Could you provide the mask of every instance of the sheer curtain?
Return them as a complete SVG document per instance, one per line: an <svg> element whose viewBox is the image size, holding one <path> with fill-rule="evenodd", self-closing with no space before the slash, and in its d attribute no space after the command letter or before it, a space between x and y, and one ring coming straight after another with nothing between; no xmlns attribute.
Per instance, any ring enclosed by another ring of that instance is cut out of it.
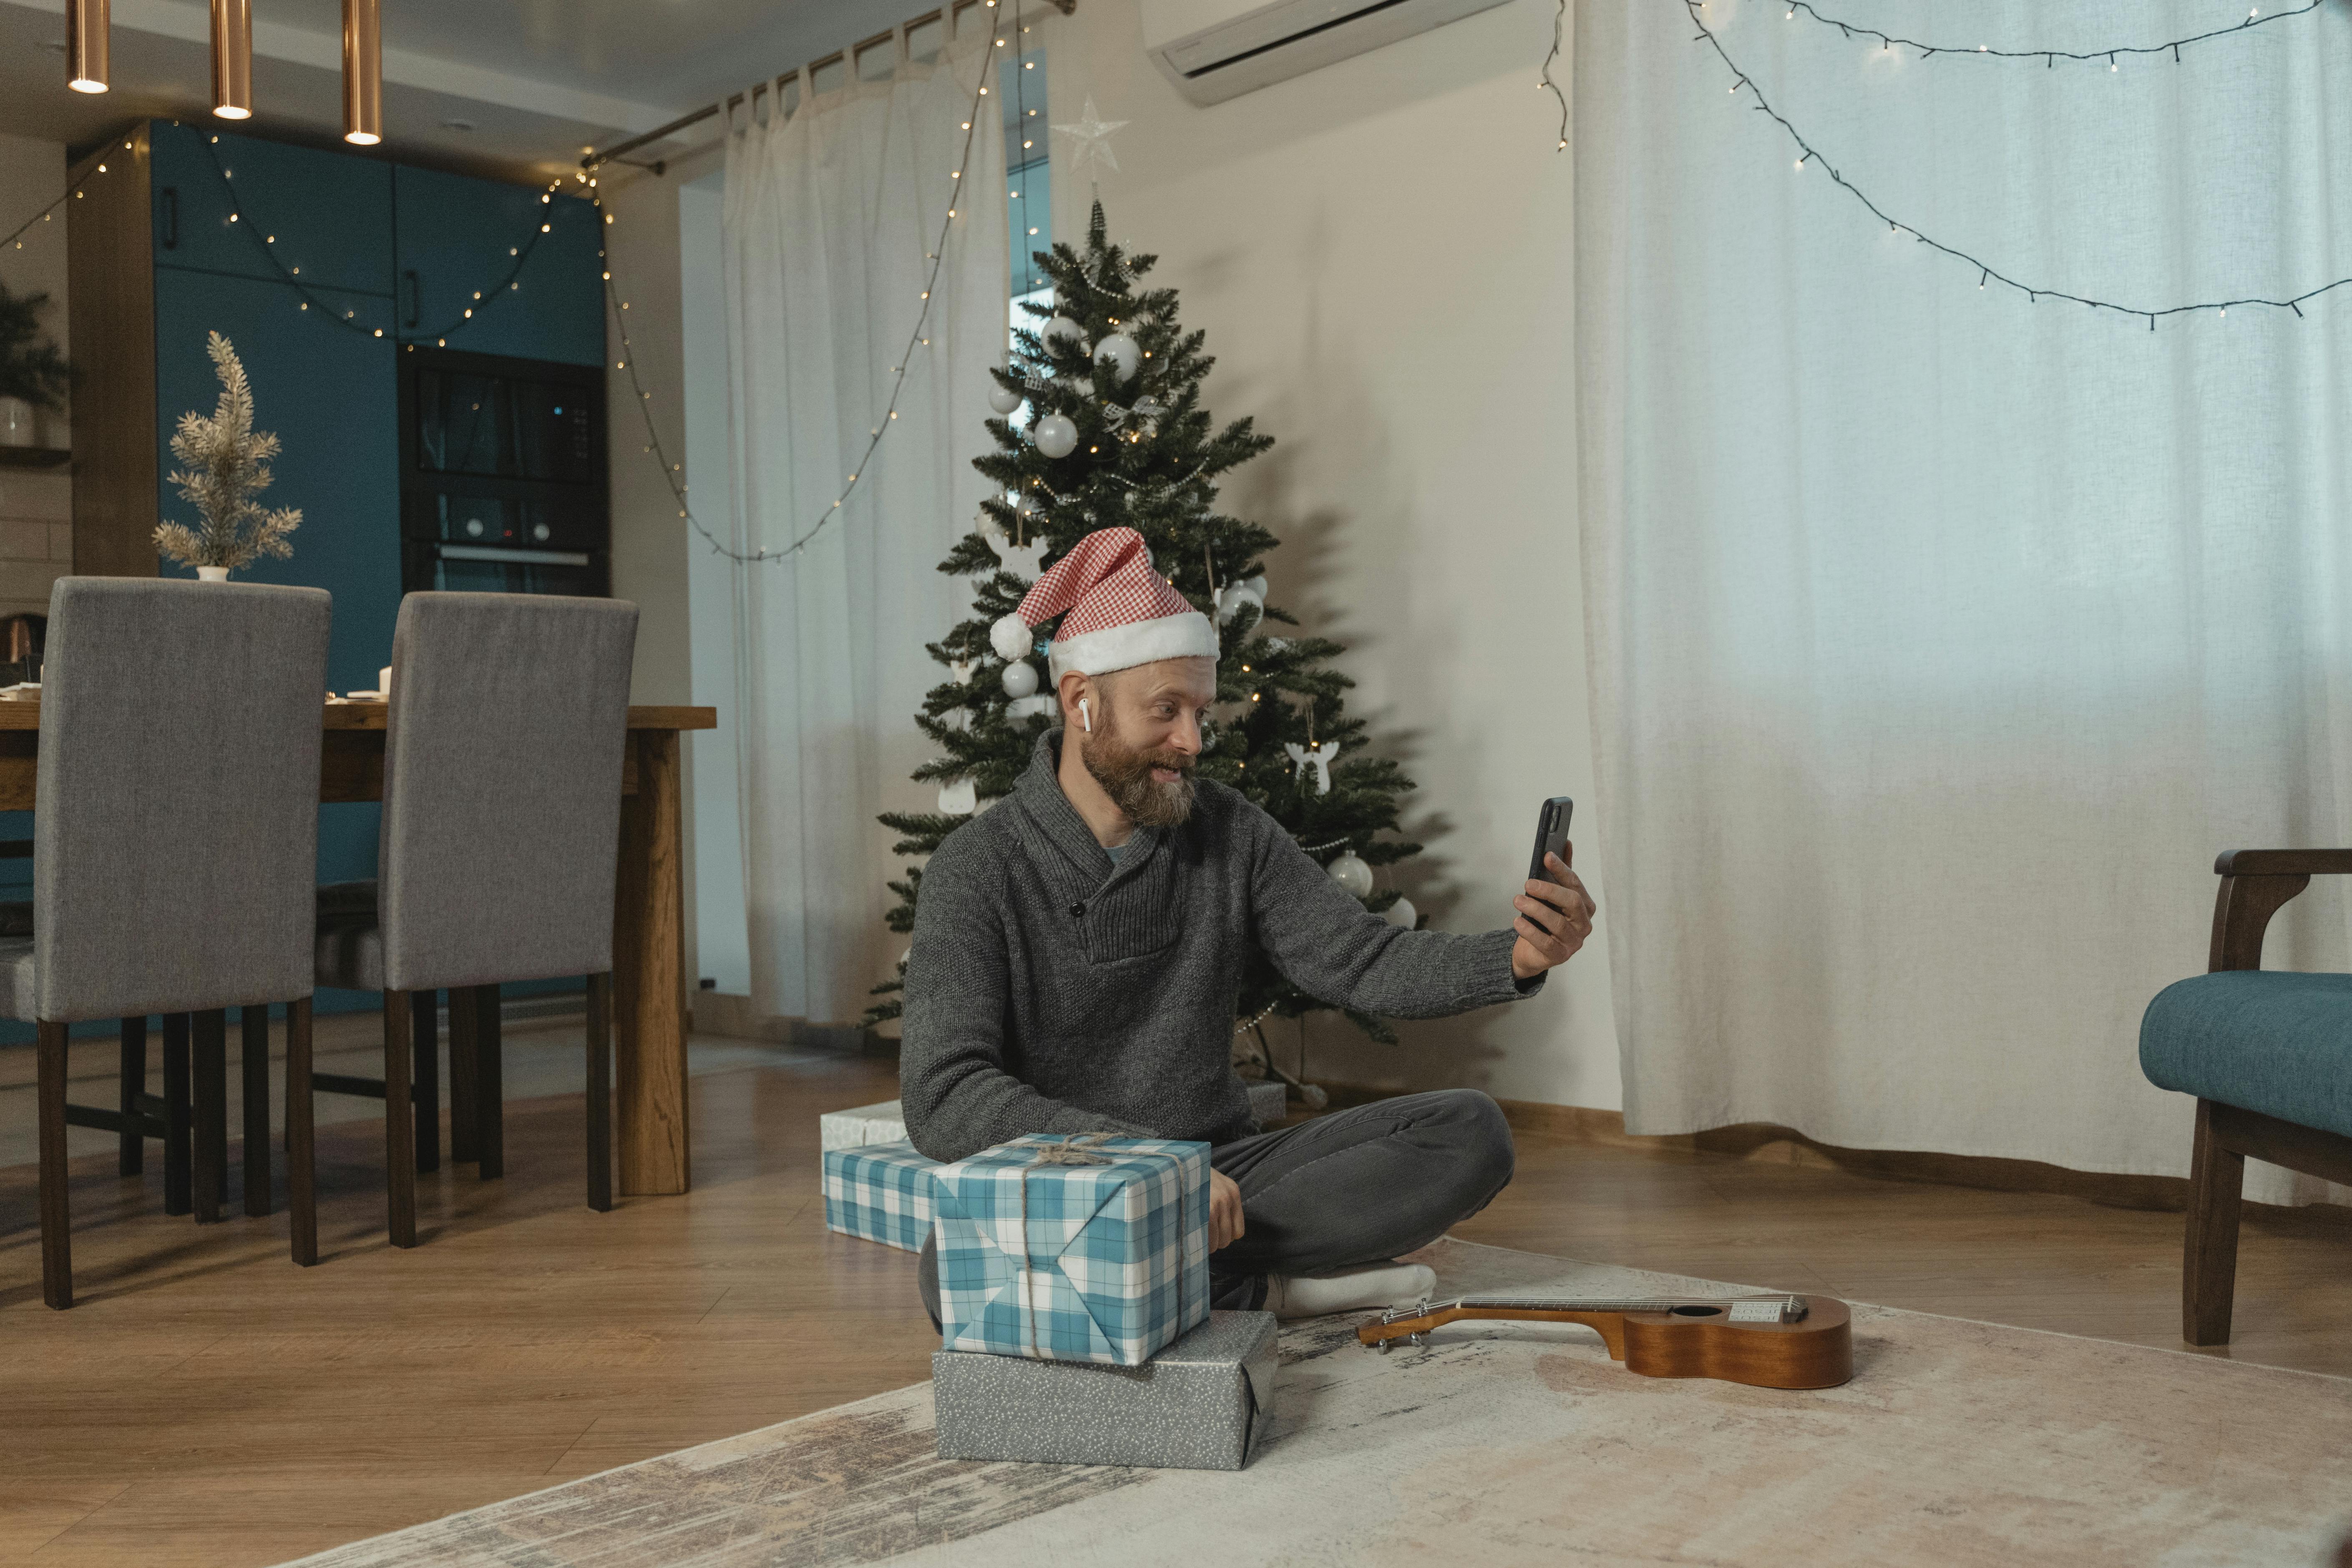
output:
<svg viewBox="0 0 2352 1568"><path fill-rule="evenodd" d="M1661 1133L1753 1121L1787 1124L1833 1144L2017 1157L2104 1172L2186 1173L2190 1102L2148 1087L2137 1067L2137 1023L2156 990L2204 968L2218 850L2352 843L2352 557L2345 445L2352 288L2291 311L2246 309L2149 323L2009 290L1873 217L1797 151L1704 42L1680 0L1578 7L1575 79L1581 500L1614 983L1629 1129ZM1714 0L1696 15L1822 155L1896 219L2042 287L2157 306L2242 295L2289 296L2352 271L2352 168L2339 156L2352 84L2352 17L2336 7L2160 58L2056 66L1887 51L1774 5ZM2045 6L2003 0L1976 8L1885 4L1867 21L1932 43L2074 49L2178 37L2243 19L2225 0ZM2352 969L2342 890L2319 880L2273 928L2271 967ZM2263 1167L2247 1193L2273 1202L2352 1194Z"/></svg>
<svg viewBox="0 0 2352 1568"><path fill-rule="evenodd" d="M762 1013L835 1023L857 1019L899 945L883 925L893 836L874 821L881 809L932 809L934 793L906 778L927 753L909 716L941 674L923 650L962 610L958 584L935 568L976 510L987 485L969 463L986 445L988 369L1006 353L1008 276L1003 138L992 118L966 133L994 12L978 7L938 64L901 61L887 80L853 82L750 122L740 110L727 139L723 245L730 337L734 548L784 558L736 569L741 786L753 1004ZM948 237L935 283L929 256L945 223ZM908 342L930 289L924 343ZM891 417L894 368L909 365ZM832 505L852 473L858 482L837 512ZM868 462L873 431L889 427Z"/></svg>

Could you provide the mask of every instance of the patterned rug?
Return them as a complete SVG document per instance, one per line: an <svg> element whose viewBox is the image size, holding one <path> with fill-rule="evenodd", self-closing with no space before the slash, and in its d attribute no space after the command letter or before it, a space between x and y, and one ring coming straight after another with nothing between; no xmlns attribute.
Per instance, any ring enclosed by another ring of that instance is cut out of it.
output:
<svg viewBox="0 0 2352 1568"><path fill-rule="evenodd" d="M319 1554L309 1568L638 1568L898 1563L919 1568L1034 1568L1046 1562L1142 1564L1657 1563L1969 1568L2322 1564L2352 1522L2352 1380L1857 1304L1854 1381L1839 1390L1793 1393L1638 1377L1610 1362L1591 1332L1567 1325L1456 1324L1421 1350L1375 1355L1352 1337L1359 1314L1286 1326L1273 1440L1243 1473L945 1462L933 1454L930 1386L918 1385ZM1740 1288L1447 1241L1424 1253L1448 1294L1502 1291L1595 1296L1731 1294Z"/></svg>

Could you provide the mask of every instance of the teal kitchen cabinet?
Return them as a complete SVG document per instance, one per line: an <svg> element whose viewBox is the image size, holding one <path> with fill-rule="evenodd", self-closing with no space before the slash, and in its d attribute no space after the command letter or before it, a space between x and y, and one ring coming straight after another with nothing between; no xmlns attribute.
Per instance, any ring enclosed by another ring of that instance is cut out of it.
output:
<svg viewBox="0 0 2352 1568"><path fill-rule="evenodd" d="M257 279L283 279L280 264L311 287L389 296L394 290L393 165L374 160L213 132L169 121L151 121L154 264Z"/></svg>
<svg viewBox="0 0 2352 1568"><path fill-rule="evenodd" d="M475 353L578 364L599 363L604 349L601 214L585 199L435 171L399 166L393 173L399 332L404 341Z"/></svg>

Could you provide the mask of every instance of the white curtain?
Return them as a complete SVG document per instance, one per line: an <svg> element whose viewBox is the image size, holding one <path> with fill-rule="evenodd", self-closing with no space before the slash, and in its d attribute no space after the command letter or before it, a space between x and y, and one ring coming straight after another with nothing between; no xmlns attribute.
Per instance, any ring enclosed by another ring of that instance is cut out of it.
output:
<svg viewBox="0 0 2352 1568"><path fill-rule="evenodd" d="M2025 295L1875 219L1795 147L1704 41L1681 0L1580 5L1574 43L1581 494L1613 976L1630 1130L1662 1133L1754 1121L1789 1125L1832 1144L2015 1157L2102 1172L2186 1173L2191 1104L2146 1084L2136 1060L2139 1015L2162 985L2204 970L2218 850L2352 843L2352 492L2346 469L2352 288L2305 305L2147 321ZM2029 285L2151 306L2250 295L2285 297L2352 272L2352 15L2336 6L2164 57L2050 65L1890 51L1773 4L1711 0L1696 15L1782 115L1895 222L1969 251ZM1869 23L1931 43L2082 49L2235 26L2244 3L1870 5ZM2274 924L2266 963L2283 968L2352 969L2342 890L2321 879ZM2277 1202L2322 1197L2320 1184L2258 1168L2248 1195Z"/></svg>
<svg viewBox="0 0 2352 1568"><path fill-rule="evenodd" d="M935 567L974 515L987 485L969 464L986 446L988 369L1005 356L1008 316L1007 215L1001 127L971 110L995 11L976 9L944 58L799 100L790 115L737 116L728 134L723 236L730 346L734 548L783 559L736 568L741 784L753 1005L766 1014L836 1023L858 1018L903 942L884 928L893 835L874 821L882 809L933 809L935 792L906 778L928 752L909 717L941 673L923 652L962 612L969 596ZM947 238L934 283L931 256L945 223ZM909 366L891 417L894 369ZM909 341L931 289L921 342ZM853 473L858 481L837 511L833 504Z"/></svg>

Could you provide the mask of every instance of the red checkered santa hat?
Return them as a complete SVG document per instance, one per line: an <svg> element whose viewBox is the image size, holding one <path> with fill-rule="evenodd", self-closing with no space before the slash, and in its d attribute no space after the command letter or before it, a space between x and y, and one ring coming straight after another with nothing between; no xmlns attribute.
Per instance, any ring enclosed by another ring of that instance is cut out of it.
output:
<svg viewBox="0 0 2352 1568"><path fill-rule="evenodd" d="M1218 658L1219 636L1209 620L1154 571L1143 537L1131 528L1117 527L1092 531L1036 581L1015 611L1002 617L992 628L992 645L1007 661L1026 657L1033 648L1035 628L1058 615L1063 617L1050 648L1050 678L1055 684L1069 669L1092 676L1179 657Z"/></svg>

